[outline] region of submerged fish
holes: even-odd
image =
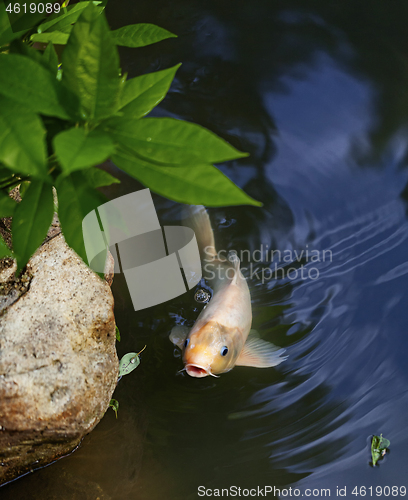
[[[193,377],[215,376],[229,371],[235,366],[249,366],[263,368],[275,366],[284,361],[285,357],[281,357],[284,351],[270,343],[260,339],[257,333],[251,329],[252,318],[251,299],[247,283],[240,270],[240,261],[235,254],[233,262],[226,262],[218,257],[215,247],[214,236],[208,214],[203,206],[196,206],[191,217],[191,223],[196,235],[205,272],[211,275],[214,294],[209,304],[204,307],[192,329],[182,326],[177,326],[172,329],[169,339],[183,351],[183,359],[186,372]]]

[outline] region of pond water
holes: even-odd
[[[180,117],[210,128],[240,149],[252,153],[249,158],[221,166],[222,170],[263,205],[261,209],[247,206],[209,209],[218,249],[251,250],[253,267],[244,262],[253,304],[253,326],[266,339],[285,348],[289,359],[274,369],[236,368],[218,378],[194,379],[178,372],[182,367],[180,355],[167,338],[173,325],[181,319],[193,323],[202,306],[194,300],[194,290],[166,304],[134,313],[124,279],[117,274],[113,287],[116,303],[116,318],[122,337],[118,355],[147,346],[138,369],[120,381],[114,396],[121,403],[117,421],[112,410],[72,455],[1,489],[1,500],[35,499],[198,499],[198,488],[258,487],[298,488],[301,495],[310,487],[317,498],[325,498],[318,490],[328,487],[333,498],[338,486],[351,499],[354,486],[367,488],[367,496],[387,497],[385,486],[407,486],[408,440],[407,342],[408,230],[407,211],[408,195],[408,5],[406,1],[281,1],[261,0],[228,2],[191,0],[157,1],[110,0],[107,11],[112,28],[138,22],[152,22],[180,36],[145,49],[121,49],[122,67],[131,77],[184,62],[168,95],[154,115]],[[377,467],[370,466],[370,436],[381,433],[391,441],[390,451]],[[155,195],[154,200],[162,225],[180,223],[180,207]],[[125,182],[108,190],[111,198],[142,188],[123,176]],[[263,262],[253,262],[264,251]],[[275,263],[285,271],[275,272]]]

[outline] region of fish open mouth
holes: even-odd
[[[199,377],[197,378],[204,377],[210,375],[210,372],[206,369],[197,365],[189,364],[184,367],[187,373],[187,374],[193,377]]]

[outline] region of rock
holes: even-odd
[[[104,270],[104,276],[105,280],[108,284],[110,286],[112,285],[114,277],[114,266],[115,262],[113,257],[111,253],[108,251]]]
[[[90,270],[66,244],[62,235],[58,234],[46,242],[33,256],[27,268],[30,279],[28,287],[8,308],[0,319],[0,484],[7,482],[35,468],[43,466],[72,451],[79,443],[83,436],[92,430],[105,413],[117,382],[118,372],[118,360],[115,347],[115,323],[113,311],[113,299],[109,285]]]

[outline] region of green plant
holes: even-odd
[[[119,407],[119,402],[115,399],[111,399],[109,405],[109,407],[111,407],[115,413],[116,417],[117,418]]]
[[[382,437],[382,433],[380,436],[375,435],[372,437],[371,448],[371,453],[373,466],[377,465],[377,461],[385,455],[387,450],[390,445],[390,441],[387,439]]]
[[[138,353],[131,352],[124,355],[121,359],[119,363],[119,378],[130,373],[136,369],[140,364],[140,354],[146,349],[145,345],[144,348]],[[111,399],[109,405],[115,412],[116,418],[118,413],[119,406],[119,402],[115,399]],[[116,327],[116,337],[119,342],[120,340],[120,335],[118,327]]]
[[[82,221],[85,215],[106,201],[96,188],[119,181],[96,166],[109,158],[121,169],[157,193],[177,202],[213,206],[246,204],[261,205],[246,194],[212,164],[247,156],[208,130],[194,124],[170,118],[144,118],[148,113],[164,98],[179,66],[129,79],[120,71],[117,44],[138,48],[176,35],[153,25],[139,24],[110,31],[101,2],[82,2],[69,7],[58,15],[53,14],[33,30],[17,34],[11,31],[3,5],[0,1],[0,194],[0,217],[13,216],[12,233],[14,255],[20,271],[45,237],[54,213],[53,185],[58,195],[58,213],[63,233],[68,244],[87,262],[82,232]],[[16,205],[7,195],[7,191],[24,182],[22,202]],[[0,257],[12,255],[5,242],[0,240]],[[66,44],[62,53],[61,64],[52,43]],[[31,47],[34,42],[48,42],[43,53]]]
[[[115,331],[116,339],[119,343],[121,340],[120,332],[119,330],[117,326],[116,325]]]
[[[124,355],[121,359],[119,363],[119,378],[130,373],[139,366],[140,362],[140,354],[145,350],[146,346],[142,350],[137,353],[131,352]]]

